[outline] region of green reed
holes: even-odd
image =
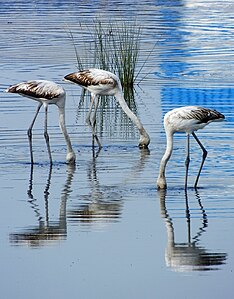
[[[84,69],[90,67],[94,67],[110,71],[116,74],[120,79],[122,86],[132,88],[139,74],[136,71],[138,62],[142,29],[135,21],[125,21],[103,22],[97,19],[96,18],[90,26],[80,24],[80,31],[82,35],[79,39],[82,45],[78,46],[75,38],[72,32],[69,30],[69,36],[74,46],[78,69]],[[83,51],[78,51],[79,47],[83,49]]]

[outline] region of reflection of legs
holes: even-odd
[[[190,215],[190,211],[189,207],[188,198],[187,189],[185,189],[185,197],[186,211],[187,227],[187,239],[188,245],[191,245],[191,228]]]
[[[46,185],[44,191],[45,210],[45,221],[46,227],[49,227],[49,212],[48,205],[49,207],[48,201],[50,193],[49,191],[51,182],[51,179],[53,166],[51,163],[50,166],[47,180]]]
[[[208,225],[208,218],[205,210],[202,204],[200,195],[199,194],[197,189],[195,189],[195,194],[199,204],[201,212],[202,212],[202,216],[203,222],[202,220],[203,225],[200,229],[199,231],[200,231],[197,235],[197,236],[201,236],[200,235],[204,230],[205,232],[205,229]],[[195,236],[194,240],[198,239]]]
[[[50,146],[49,141],[49,137],[47,129],[47,125],[48,113],[48,105],[46,105],[45,108],[45,116],[44,131],[44,135],[47,147],[49,158],[51,166],[52,164],[52,158]]]
[[[194,138],[197,142],[201,148],[203,152],[202,160],[198,174],[194,185],[195,189],[197,186],[198,182],[202,168],[204,163],[207,156],[207,152],[206,150],[198,138],[195,134],[194,131],[192,134]]]
[[[34,124],[39,112],[42,105],[42,103],[39,103],[38,107],[37,108],[36,113],[30,126],[27,132],[29,141],[30,153],[31,160],[31,164],[35,163],[33,161],[33,157],[32,142],[32,129],[34,125]]]
[[[190,134],[187,134],[187,153],[185,163],[186,168],[185,181],[185,189],[187,188],[188,174],[189,165],[190,161]]]

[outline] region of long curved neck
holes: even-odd
[[[58,106],[59,112],[59,122],[60,128],[64,136],[67,146],[67,155],[71,154],[74,155],[75,155],[73,150],[69,135],[68,134],[65,123],[65,107],[63,106]]]
[[[120,105],[123,110],[136,126],[139,130],[140,134],[148,138],[149,137],[147,133],[142,124],[135,114],[131,111],[126,102],[123,96],[122,89],[121,91],[120,86],[115,94],[115,96],[118,101]]]
[[[173,132],[169,130],[167,131],[166,132],[166,140],[167,144],[166,146],[166,150],[161,160],[160,166],[158,179],[157,182],[159,188],[166,188],[166,184],[165,171],[167,163],[169,160],[171,156],[173,149]]]

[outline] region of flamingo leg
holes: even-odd
[[[49,139],[48,131],[47,131],[48,115],[48,105],[45,105],[45,115],[44,130],[44,135],[47,147],[48,154],[49,156],[50,164],[52,167],[53,162],[52,164],[52,158],[50,146]]]
[[[94,111],[92,119],[93,123],[92,124],[92,129],[93,135],[99,147],[100,150],[102,147],[102,146],[100,142],[98,136],[97,138],[96,129],[96,117],[97,111],[99,104],[100,100],[100,96],[97,96],[95,104]]]
[[[32,142],[32,129],[34,125],[34,124],[39,112],[42,105],[42,103],[39,103],[39,104],[36,111],[35,115],[31,124],[27,132],[28,137],[29,141],[30,153],[31,160],[31,164],[33,164],[34,163],[33,158]]]
[[[92,124],[95,129],[96,126],[96,117],[97,111],[99,104],[100,100],[100,96],[97,96],[97,97],[94,109],[93,117],[92,118],[93,124]]]
[[[102,147],[101,143],[95,131],[95,128],[92,127],[92,145],[94,148],[94,141],[95,139],[98,145],[99,149],[103,148]]]
[[[185,180],[185,190],[187,189],[188,175],[189,166],[190,160],[190,134],[187,134],[187,143],[186,156],[185,165],[186,169]]]
[[[203,165],[207,156],[207,151],[202,144],[198,138],[195,134],[194,131],[192,134],[194,138],[197,142],[201,148],[203,152],[202,160],[199,170],[194,186],[194,188],[197,188],[198,181],[200,176],[201,171],[203,167]]]
[[[90,118],[92,111],[92,110],[94,103],[95,99],[95,95],[91,93],[91,103],[90,104],[88,113],[86,117],[86,121],[89,126],[91,126],[91,122]]]
[[[95,131],[96,127],[96,116],[97,110],[99,103],[99,95],[97,98],[97,102],[95,104],[95,101],[96,96],[93,94],[91,94],[91,101],[88,113],[86,117],[86,121],[90,128],[91,128],[92,132],[92,144],[93,148],[94,146],[95,139],[98,145],[100,149],[102,146],[100,142],[98,137],[97,136]],[[94,109],[93,120],[93,124],[90,119],[94,103],[95,105]]]

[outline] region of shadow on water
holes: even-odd
[[[188,194],[185,190],[185,208],[187,228],[186,227],[187,232],[186,241],[184,242],[176,242],[175,235],[175,230],[172,218],[170,216],[166,204],[167,190],[160,190],[160,203],[161,215],[165,221],[167,233],[167,246],[165,254],[166,265],[175,271],[181,272],[202,271],[219,270],[221,265],[225,263],[227,257],[226,253],[211,252],[207,249],[199,245],[200,240],[201,236],[205,233],[208,226],[208,218],[206,212],[204,208],[198,191],[195,191],[195,196],[198,203],[201,215],[201,224],[199,228],[198,227],[197,232],[193,237],[191,231],[191,223],[192,221],[190,212]]]

